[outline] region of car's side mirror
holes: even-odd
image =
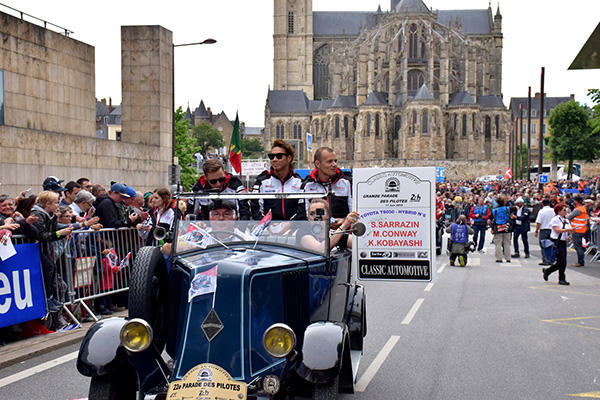
[[[366,226],[361,222],[357,222],[352,226],[351,233],[359,237],[364,235],[366,231]]]

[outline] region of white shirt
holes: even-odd
[[[539,211],[535,222],[540,224],[540,229],[552,229],[551,220],[557,215],[554,213],[554,209],[549,206],[545,206]]]
[[[560,229],[567,229],[571,227],[570,223],[567,219],[562,217],[558,215],[556,215],[551,221],[551,225],[552,229],[551,234],[551,239],[559,239],[559,234],[554,231],[553,227],[557,226]],[[560,236],[560,240],[565,241],[567,241],[568,236],[568,232],[563,232]]]

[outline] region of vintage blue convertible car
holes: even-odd
[[[175,224],[169,267],[159,247],[144,247],[138,253],[132,270],[129,294],[129,317],[103,319],[92,326],[81,344],[77,365],[79,372],[91,378],[89,399],[236,399],[284,399],[299,396],[317,399],[334,399],[339,392],[352,393],[366,332],[365,297],[364,289],[354,281],[351,271],[351,254],[349,250],[329,249],[329,221],[257,221],[196,221],[182,220]],[[280,198],[301,197],[308,199],[324,195],[308,194],[268,194]],[[253,197],[248,195],[195,195],[204,198]]]

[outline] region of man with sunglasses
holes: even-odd
[[[221,160],[217,159],[210,159],[204,162],[203,167],[204,176],[203,174],[191,189],[195,192],[235,193],[245,193],[246,189],[240,179],[227,173]],[[187,214],[192,214],[197,215],[199,219],[208,220],[210,208],[212,201],[208,199],[202,199],[196,200],[190,199],[187,205]],[[240,220],[249,220],[251,215],[248,200],[235,200],[236,204],[236,212]]]
[[[253,192],[262,193],[289,193],[302,192],[301,184],[302,180],[298,174],[293,170],[292,163],[294,159],[294,149],[290,144],[278,138],[274,142],[268,155],[271,164],[271,168],[262,172],[257,178],[253,188]],[[272,212],[272,219],[277,220],[306,219],[306,213],[304,200],[292,199],[262,199],[251,201],[253,219],[260,220],[270,211]]]
[[[337,229],[352,210],[352,183],[351,176],[341,171],[337,166],[337,157],[335,152],[332,148],[326,147],[319,147],[314,154],[314,163],[315,167],[305,179],[302,186],[305,193],[326,193],[330,191],[336,192],[331,201],[330,207],[332,212],[331,225],[331,229]],[[308,202],[306,208],[308,213]]]

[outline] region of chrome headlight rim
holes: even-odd
[[[135,353],[143,352],[149,348],[153,340],[153,330],[150,324],[145,320],[141,318],[134,318],[127,321],[122,327],[120,331],[120,343],[127,351]],[[126,330],[130,325],[136,323],[137,323],[143,326],[147,330],[148,334],[148,341],[146,345],[142,347],[138,348],[131,348],[127,346],[124,337]]]
[[[274,357],[279,358],[284,358],[288,356],[295,348],[297,343],[297,339],[295,334],[293,330],[287,325],[283,323],[275,323],[265,330],[262,340],[263,347],[268,354]],[[282,329],[288,332],[292,339],[292,344],[289,351],[283,355],[274,353],[270,351],[266,344],[267,334],[274,329]]]

